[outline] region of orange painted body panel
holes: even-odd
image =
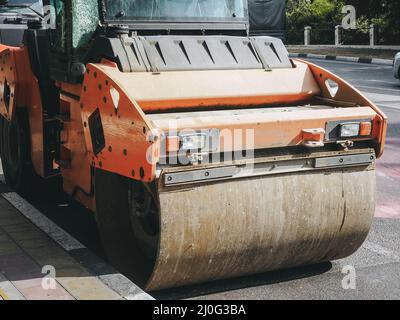
[[[44,176],[43,136],[43,112],[39,86],[38,81],[34,75],[30,65],[28,52],[26,48],[7,47],[2,45],[0,48],[0,60],[1,64],[0,81],[0,97],[3,97],[5,80],[10,84],[11,94],[10,107],[8,112],[5,106],[4,101],[0,101],[0,112],[6,119],[10,120],[14,115],[15,108],[22,107],[27,108],[29,116],[29,121],[31,133],[31,148],[32,162],[37,175]]]
[[[56,82],[56,85],[60,88],[61,92],[66,92],[77,97],[79,97],[82,91],[82,85],[80,84],[72,84],[61,82]]]
[[[223,152],[238,151],[243,150],[243,142],[254,144],[254,149],[274,148],[300,145],[308,138],[304,136],[303,130],[319,128],[325,128],[328,121],[371,119],[371,121],[376,118],[376,114],[370,107],[350,108],[343,108],[337,109],[330,107],[321,108],[317,106],[308,108],[300,107],[274,108],[273,109],[265,108],[244,110],[226,111],[201,112],[169,114],[160,114],[148,115],[157,128],[164,132],[175,131],[210,129],[219,129],[221,133],[220,146],[219,151]],[[254,141],[250,142],[247,136],[249,130],[254,133]]]
[[[117,79],[110,78],[104,71],[111,67],[107,64],[89,64],[87,70],[81,95],[81,111],[87,150],[91,162],[93,166],[141,181],[149,182],[154,180],[160,140],[155,129],[136,102],[124,86],[121,86]],[[97,108],[99,109],[105,138],[105,148],[98,154],[94,153],[89,125],[89,118]]]
[[[154,101],[138,102],[141,108],[142,108],[148,112],[154,112],[167,111],[171,110],[171,105],[175,109],[189,109],[196,110],[196,108],[213,107],[220,107],[222,106],[226,108],[247,107],[251,107],[263,105],[285,105],[294,103],[305,102],[313,96],[312,93],[300,93],[296,94],[288,94],[283,97],[278,95],[271,95],[252,97],[238,97],[216,98],[190,99],[174,100],[168,101],[164,100],[158,101]]]
[[[227,138],[221,137],[219,152],[243,149],[243,143],[247,143],[249,130],[254,132],[254,139],[251,143],[255,149],[275,148],[302,145],[305,141],[304,130],[324,128],[329,121],[370,119],[374,124],[373,138],[378,141],[382,141],[379,109],[341,79],[328,73],[324,73],[325,77],[337,81],[340,86],[337,96],[330,99],[357,103],[353,107],[337,108],[332,107],[315,109],[300,107],[285,111],[267,105],[294,105],[311,103],[315,96],[327,97],[329,92],[325,84],[316,79],[315,73],[324,71],[298,61],[295,69],[278,69],[268,72],[258,70],[214,71],[150,73],[121,73],[115,64],[105,61],[99,64],[89,64],[81,95],[83,123],[86,143],[93,166],[139,180],[152,181],[155,176],[156,165],[159,156],[161,132],[169,132],[172,123],[175,131],[188,130],[217,129],[231,137],[237,138],[237,130],[241,129],[239,142],[226,143]],[[96,156],[91,145],[91,137],[88,123],[90,115],[98,108],[100,112],[105,136],[105,148]],[[224,107],[225,111],[212,111],[217,106]],[[262,108],[254,109],[255,104],[261,104]],[[211,111],[196,112],[198,108]],[[176,113],[177,108],[187,112]],[[163,114],[151,114],[157,110]],[[244,110],[231,110],[240,107]]]
[[[91,164],[86,147],[82,122],[82,116],[79,101],[62,94],[61,95],[62,106],[64,105],[69,109],[70,119],[69,121],[64,122],[61,134],[62,147],[64,151],[64,157],[66,157],[63,161],[70,161],[70,166],[61,166],[61,172],[63,179],[63,184],[65,192],[72,195],[77,200],[89,208],[94,208],[94,201],[92,192],[93,188],[91,170]],[[66,90],[71,88],[69,88],[61,87],[62,91],[71,92]]]
[[[327,70],[309,62],[300,60],[296,60],[296,64],[301,64],[306,63],[312,72],[316,81],[321,89],[321,95],[325,98],[334,99],[338,101],[353,103],[362,106],[368,106],[375,111],[376,115],[373,124],[373,135],[379,144],[379,150],[377,150],[377,156],[381,157],[383,153],[386,140],[386,134],[388,125],[388,121],[387,117],[382,110],[366,97],[361,92],[344,80]],[[326,84],[326,80],[333,80],[339,87],[336,94],[333,98]]]
[[[247,141],[246,130],[254,132],[254,149],[300,146],[308,136],[303,134],[313,129],[323,130],[329,121],[369,119],[373,122],[373,139],[379,143],[378,153],[382,153],[385,140],[387,121],[386,116],[370,101],[346,82],[325,70],[307,62],[296,61],[297,67],[292,69],[277,69],[267,72],[263,70],[194,71],[155,73],[121,73],[113,62],[103,61],[97,64],[89,64],[82,85],[58,83],[61,91],[61,105],[70,115],[70,120],[66,121],[61,133],[62,147],[61,171],[64,179],[64,190],[95,211],[91,167],[100,168],[134,179],[148,182],[153,181],[156,175],[156,166],[160,156],[161,131],[168,132],[172,121],[178,130],[218,129],[233,136],[241,128],[242,141]],[[15,98],[14,107],[27,107],[29,112],[33,163],[38,174],[43,174],[43,113],[38,83],[30,68],[27,51],[23,48],[4,48],[0,53],[0,59],[6,67],[14,66],[13,74],[2,73],[1,81],[5,82],[5,77],[13,78]],[[100,113],[106,146],[95,155],[88,119],[98,109]],[[333,104],[347,102],[352,106],[337,108],[326,106],[317,108],[314,100],[316,96],[332,100]],[[226,139],[221,138],[219,151],[242,150],[243,144],[226,144]],[[334,98],[324,82],[328,79],[334,80],[340,87]],[[0,112],[8,116],[3,103]],[[314,106],[299,107],[310,103]],[[176,113],[177,109],[184,112]],[[225,110],[215,111],[216,108]]]
[[[229,70],[207,71],[187,71],[156,73],[141,72],[127,73],[120,72],[117,68],[99,64],[100,69],[111,79],[112,79],[134,99],[145,113],[159,111],[165,112],[172,109],[203,108],[210,108],[218,106],[222,106],[226,108],[249,107],[256,105],[273,104],[283,105],[305,101],[320,93],[320,89],[316,83],[310,70],[305,64],[301,64],[295,69],[275,69],[270,71],[260,70]]]
[[[101,63],[88,65],[88,71],[85,77],[81,94],[82,118],[87,149],[93,166],[135,179],[149,182],[155,178],[156,165],[158,161],[161,137],[160,132],[145,112],[186,108],[212,107],[218,105],[233,108],[240,106],[250,107],[255,104],[305,102],[320,91],[311,74],[305,66],[292,70],[285,69],[268,72],[260,70],[226,71],[172,72],[159,74],[143,73],[121,73],[115,64],[105,61]],[[89,127],[89,117],[99,108],[105,139],[105,147],[99,154],[95,154]],[[199,128],[205,129],[206,126],[200,124]],[[226,127],[227,131],[232,129],[231,125]],[[288,81],[293,77],[297,81]],[[217,121],[211,117],[211,123]],[[275,147],[277,143],[268,146]]]

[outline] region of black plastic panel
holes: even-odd
[[[14,25],[16,26],[10,25],[1,25],[0,28],[0,43],[4,45],[16,47],[22,46],[23,41],[23,37],[26,27],[27,26]]]
[[[104,132],[102,124],[101,117],[99,109],[96,109],[93,113],[88,119],[89,123],[89,128],[91,136],[92,145],[94,154],[96,155],[100,153],[105,147],[105,139]]]
[[[225,70],[292,68],[287,51],[281,40],[273,37],[256,37],[212,36],[184,36],[180,35],[150,36],[126,36],[120,37],[98,37],[85,59],[85,63],[92,62],[98,62],[104,57],[116,62],[122,72],[155,72],[178,71]]]
[[[269,68],[273,69],[280,68],[292,68],[292,65],[288,56],[288,52],[282,41],[280,39],[271,37],[251,37],[252,42],[256,48],[257,52],[259,55],[265,68]]]
[[[141,38],[152,67],[154,71],[208,70],[219,69],[257,69],[262,68],[260,61],[250,40],[246,38],[238,37],[202,36],[155,36],[151,37]]]
[[[197,70],[219,70],[242,69],[249,69],[292,68],[287,51],[280,39],[269,37],[256,37],[252,38],[240,37],[216,36],[151,36],[139,38],[142,43],[151,66],[152,71],[174,71]]]

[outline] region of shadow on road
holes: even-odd
[[[104,253],[97,227],[94,214],[69,196],[56,188],[52,190],[48,189],[39,193],[35,192],[27,196],[26,195],[22,196],[37,209],[68,233],[77,239],[99,257],[105,259]]]
[[[261,286],[266,285],[270,285],[290,281],[306,278],[323,274],[330,271],[333,265],[329,262],[316,265],[302,267],[291,269],[272,272],[233,279],[221,280],[204,284],[154,292],[151,293],[156,299],[163,300],[188,299],[212,294]]]

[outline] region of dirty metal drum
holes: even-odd
[[[375,168],[361,168],[340,169],[320,172],[301,172],[275,176],[257,177],[197,185],[190,185],[171,190],[161,190],[159,194],[160,222],[160,234],[158,251],[153,273],[145,287],[150,291],[270,271],[285,268],[323,262],[343,258],[352,254],[360,247],[368,235],[372,222],[375,206]]]

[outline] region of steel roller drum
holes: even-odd
[[[362,167],[329,171],[260,177],[189,186],[171,191],[162,189],[159,194],[160,216],[160,234],[158,251],[154,270],[145,288],[151,291],[258,273],[339,259],[351,255],[361,246],[368,234],[372,223],[375,207],[375,169]]]

